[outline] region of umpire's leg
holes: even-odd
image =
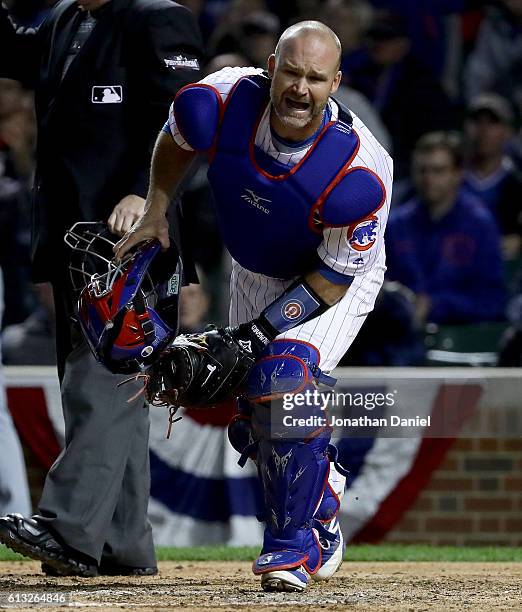
[[[63,377],[61,384],[66,440],[65,447],[49,471],[39,505],[40,513],[69,546],[99,561],[107,538],[113,541],[112,520],[116,521],[116,531],[122,540],[119,545],[125,553],[125,559],[114,561],[139,566],[155,566],[155,556],[151,532],[146,515],[150,485],[150,476],[148,466],[148,410],[141,397],[131,402],[126,401],[140,387],[135,383],[116,387],[125,377],[112,374],[96,362],[87,346],[73,331],[72,341],[68,343],[70,304],[66,290],[55,286],[59,372]]]

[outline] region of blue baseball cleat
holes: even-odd
[[[309,579],[309,575],[302,565],[294,569],[280,570],[262,574],[261,579],[261,585],[264,590],[270,592],[278,591],[285,592],[300,592],[305,590],[308,585]]]

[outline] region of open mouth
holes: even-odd
[[[285,102],[288,107],[294,110],[303,111],[308,110],[310,106],[311,105],[307,102],[302,102],[294,100],[288,97],[285,97]]]

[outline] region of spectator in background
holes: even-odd
[[[34,156],[36,132],[34,113],[32,109],[32,95],[22,87],[20,82],[9,79],[0,78],[0,162],[3,169],[0,173],[25,183],[30,183],[35,166]]]
[[[497,221],[502,238],[503,255],[506,260],[513,260],[519,255],[522,243],[522,179],[512,160],[507,153],[507,147],[514,134],[514,113],[508,101],[500,96],[492,94],[480,94],[472,100],[468,108],[465,132],[467,155],[463,186],[465,191],[477,197],[486,205]]]
[[[366,30],[371,22],[372,14],[372,8],[366,0],[331,0],[320,10],[318,19],[334,30],[339,37],[343,50],[343,59],[341,63],[341,70],[345,70],[345,62],[349,72],[349,55],[361,49]],[[334,97],[362,120],[376,138],[391,155],[393,151],[391,137],[379,114],[364,94],[354,88],[341,84]]]
[[[273,14],[266,11],[257,11],[245,17],[240,24],[240,29],[241,51],[249,59],[249,65],[266,68],[266,58],[274,52],[281,30],[281,26],[278,17]]]
[[[455,133],[434,132],[424,135],[416,145],[413,158],[413,180],[417,194],[415,198],[397,209],[390,219],[387,231],[387,250],[388,280],[395,280],[405,285],[417,294],[416,317],[419,323],[430,322],[445,324],[478,322],[503,319],[505,297],[499,235],[491,213],[468,196],[460,192],[462,177],[463,155],[460,139]]]
[[[464,73],[464,86],[466,98],[468,102],[481,93],[494,91],[508,98],[518,110],[522,112],[522,2],[518,0],[500,0],[495,7],[491,7],[486,18],[481,25],[475,47],[468,59]]]
[[[376,108],[391,134],[394,158],[394,173],[397,180],[408,176],[411,152],[418,138],[427,131],[454,129],[459,125],[456,109],[434,74],[414,56],[411,50],[411,44],[406,32],[404,21],[396,14],[389,12],[381,12],[376,14],[373,24],[367,32],[368,44],[364,50],[352,55],[349,62],[345,67],[344,77],[348,86],[353,87],[364,94]]]
[[[35,284],[35,293],[38,299],[38,305],[29,317],[20,323],[7,326],[2,333],[3,362],[7,365],[56,365],[56,352],[55,319],[54,302],[51,285],[47,283]]]
[[[34,171],[35,121],[32,106],[32,96],[15,80],[0,78],[0,264],[4,269],[5,309],[3,320],[5,325],[19,323],[29,316],[35,305],[35,301],[30,282],[30,184]]]
[[[247,58],[248,66],[265,67],[267,57],[274,51],[280,32],[280,22],[277,16],[269,12],[258,10],[241,15],[233,20],[224,21],[217,29],[209,45],[212,55],[231,54],[240,54]]]
[[[385,281],[374,307],[349,350],[340,362],[339,366],[383,366],[398,367],[422,365],[425,358],[425,349],[422,334],[416,323],[415,310],[416,298],[414,293],[399,283]]]
[[[499,357],[497,365],[500,367],[522,367],[522,277],[519,282],[518,294],[512,298],[506,310],[508,319],[510,325],[504,334],[501,340],[500,345]]]
[[[254,13],[261,11],[266,11],[266,3],[262,0],[230,0],[227,5],[225,11],[223,6],[219,5],[214,8],[221,10],[215,15],[215,26],[210,34],[207,46],[207,51],[210,57],[218,54],[227,53],[241,53],[240,38],[241,25],[245,18]]]
[[[339,38],[343,49],[343,55],[341,63],[341,69],[344,73],[349,66],[344,64],[351,54],[363,48],[365,41],[365,35],[369,28],[373,19],[374,11],[370,3],[366,0],[329,0],[324,3],[319,12],[318,19],[323,22],[335,31]]]
[[[24,514],[30,513],[31,505],[24,459],[17,433],[7,406],[5,392],[2,369],[0,363],[0,514],[11,512],[16,512]],[[3,286],[2,273],[0,268],[0,324],[3,310]]]

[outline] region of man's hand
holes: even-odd
[[[141,242],[146,240],[155,238],[159,240],[162,249],[166,250],[170,245],[169,236],[168,232],[169,228],[168,222],[163,212],[159,214],[150,209],[142,217],[123,237],[113,248],[116,259],[121,260],[128,251]]]
[[[141,197],[132,194],[123,198],[114,208],[107,222],[108,227],[111,233],[121,236],[128,232],[137,221],[143,216],[145,204],[145,200]]]

